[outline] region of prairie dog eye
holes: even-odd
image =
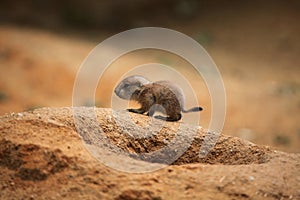
[[[124,83],[124,87],[127,88],[129,87],[129,84],[126,83],[125,85]]]

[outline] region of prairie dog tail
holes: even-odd
[[[196,112],[201,111],[204,109],[201,107],[194,107],[187,110],[183,109],[182,110],[183,113]]]

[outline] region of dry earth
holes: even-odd
[[[0,199],[136,199],[152,200],[169,199],[300,199],[300,155],[276,151],[269,147],[257,145],[241,139],[223,134],[218,137],[216,144],[206,157],[199,158],[199,151],[204,142],[214,144],[212,140],[204,140],[212,134],[202,128],[184,124],[167,122],[157,134],[149,137],[140,137],[135,139],[129,136],[126,131],[142,136],[147,135],[147,131],[135,132],[133,127],[128,118],[121,117],[125,112],[117,112],[117,116],[121,116],[119,120],[125,127],[118,126],[112,114],[111,109],[96,109],[97,118],[102,128],[104,135],[108,137],[110,142],[129,154],[131,158],[123,156],[119,157],[101,150],[97,152],[101,161],[114,163],[116,167],[126,167],[130,161],[136,162],[131,171],[139,171],[138,166],[157,167],[163,167],[159,170],[149,173],[131,173],[119,171],[104,165],[87,151],[86,147],[99,149],[99,140],[104,141],[97,135],[92,135],[95,131],[89,117],[93,108],[78,108],[81,113],[76,123],[90,125],[82,129],[81,136],[77,133],[71,108],[43,108],[27,112],[6,114],[0,117],[0,186],[1,190]],[[179,147],[184,146],[193,130],[197,130],[190,146],[172,165],[162,165],[169,158],[177,155]],[[149,117],[131,113],[132,121],[142,127],[151,122]],[[174,146],[169,147],[166,155],[160,154],[152,156],[151,153],[167,144],[179,136]],[[178,129],[179,125],[184,128],[180,135]]]
[[[124,113],[120,112],[122,123],[128,126],[124,129],[117,127],[111,116],[111,109],[97,109],[98,118],[112,144],[119,146],[122,151],[128,152],[130,158],[99,150],[95,135],[81,135],[85,142],[84,144],[76,131],[70,108],[46,108],[23,113],[24,110],[32,110],[38,107],[54,106],[58,107],[71,106],[73,85],[77,71],[86,56],[98,43],[118,32],[104,29],[89,32],[69,30],[65,26],[46,29],[40,29],[29,24],[24,26],[22,16],[19,25],[13,23],[0,26],[0,116],[0,164],[0,199],[193,199],[300,199],[299,174],[300,129],[299,125],[300,113],[300,99],[299,58],[300,50],[299,1],[274,1],[270,2],[254,1],[229,4],[225,1],[220,5],[213,0],[199,9],[197,17],[182,21],[164,16],[164,11],[149,25],[165,27],[180,31],[192,37],[205,47],[216,63],[223,77],[227,98],[227,114],[224,129],[214,149],[204,159],[198,156],[204,141],[214,144],[207,136],[215,136],[198,127],[185,125],[183,135],[167,152],[169,156],[154,152],[169,143],[171,139],[176,138],[178,128],[181,123],[167,123],[157,136],[146,139],[142,137],[134,140],[126,134],[126,129],[136,136],[140,134],[122,117]],[[131,68],[149,62],[156,62],[171,66],[187,78],[197,93],[198,100],[205,109],[201,114],[201,126],[207,128],[210,121],[210,96],[203,80],[196,75],[185,62],[173,56],[159,52],[143,51],[127,55],[112,64],[97,88],[96,100],[99,107],[110,107],[112,91],[119,78]],[[147,170],[163,166],[165,167],[152,173],[127,173],[115,170],[102,164],[87,151],[87,147],[93,150],[96,157],[104,159],[116,168],[139,171],[143,165]],[[189,149],[170,166],[162,165],[169,159],[179,155],[177,150],[190,142],[188,138],[196,128],[197,132]],[[58,16],[40,11],[26,10],[33,19],[47,19]],[[148,78],[172,78],[177,82],[177,77],[170,77],[168,73],[151,70]],[[150,122],[148,117],[132,115],[134,122],[144,126]],[[9,9],[4,9],[2,15],[16,15]],[[11,3],[23,11],[24,4]],[[94,123],[85,133],[94,133]],[[153,19],[153,13],[147,9],[146,13]],[[136,18],[136,13],[132,12],[130,16]],[[103,8],[106,12],[113,13],[108,9]],[[87,123],[84,119],[78,123]]]

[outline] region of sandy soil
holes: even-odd
[[[223,131],[214,148],[206,157],[198,157],[206,141],[213,146],[213,141],[204,136],[215,134],[205,132],[210,122],[211,108],[210,96],[204,81],[185,61],[171,54],[149,50],[134,52],[124,56],[112,63],[99,82],[95,99],[97,107],[112,108],[113,89],[122,75],[134,67],[149,62],[156,62],[171,66],[188,79],[200,104],[205,109],[201,114],[200,126],[186,125],[183,133],[189,136],[196,130],[193,141],[189,141],[186,137],[179,137],[176,144],[164,152],[169,152],[169,157],[160,152],[152,154],[176,137],[180,123],[166,124],[156,137],[133,139],[124,133],[127,131],[117,126],[111,117],[111,109],[97,109],[98,119],[112,144],[120,147],[119,151],[128,153],[131,157],[116,156],[106,151],[100,151],[95,140],[96,135],[77,134],[71,112],[73,86],[78,69],[88,54],[98,43],[119,31],[102,28],[92,31],[68,29],[62,24],[55,24],[58,15],[40,10],[34,12],[28,7],[11,3],[20,9],[19,23],[12,21],[0,25],[0,190],[0,199],[194,199],[201,197],[201,199],[300,199],[299,175],[300,131],[300,66],[300,25],[299,1],[274,1],[270,3],[258,1],[243,3],[236,1],[232,4],[222,1],[208,1],[199,7],[195,16],[187,18],[173,17],[158,10],[154,19],[152,11],[148,17],[143,10],[138,8],[137,13],[122,13],[126,27],[145,25],[166,27],[180,31],[193,38],[203,45],[216,63],[223,77],[227,98],[227,113]],[[157,167],[164,167],[156,172],[132,174],[118,171],[104,165],[98,161],[106,158],[115,168],[130,167],[128,163],[132,162],[136,165],[130,170],[139,170],[141,166],[151,169]],[[150,80],[167,78],[177,82],[179,77],[170,76],[170,71],[159,69],[148,72]],[[169,166],[165,166],[166,162],[180,153],[178,149],[187,144],[191,144],[185,153]],[[150,118],[132,115],[134,121],[141,126],[149,123]],[[34,26],[35,22],[24,25],[22,13],[32,18],[26,20],[36,20],[43,26]],[[121,119],[131,134],[139,135],[127,121],[126,117]],[[2,15],[13,16],[19,14],[0,6],[3,11]],[[185,90],[187,94],[187,107],[194,106],[189,91]],[[138,13],[147,18],[149,24],[142,21],[135,21]],[[89,128],[87,133],[91,134],[97,128]],[[65,108],[47,108],[33,110],[42,107],[67,107]],[[115,15],[102,20],[115,20]],[[124,110],[128,102],[120,102],[125,106],[119,108]],[[87,147],[94,152],[94,157],[88,152]],[[109,9],[102,13],[110,13]]]
[[[166,123],[156,136],[135,139],[127,135],[126,131],[131,130],[130,120],[121,117],[124,130],[115,121],[110,109],[96,109],[97,118],[105,134],[114,144],[125,151],[130,153],[131,157],[117,157],[103,153],[100,161],[105,161],[117,162],[116,166],[126,166],[130,160],[136,160],[135,166],[162,167],[158,170],[150,173],[127,173],[105,166],[89,153],[86,147],[101,148],[97,145],[95,138],[89,137],[92,133],[88,132],[80,136],[76,131],[71,108],[44,108],[29,112],[12,114],[1,116],[0,133],[0,177],[1,199],[72,199],[76,198],[87,199],[215,199],[300,199],[300,175],[299,171],[300,163],[300,154],[284,153],[265,146],[259,146],[244,140],[222,134],[218,139],[216,145],[205,158],[199,158],[199,150],[208,134],[203,128],[186,125],[182,137],[170,152],[174,152],[180,146],[184,145],[185,140],[181,140],[189,135],[192,130],[197,130],[194,139],[188,149],[176,162],[169,166],[162,165],[165,160],[160,160],[144,157],[134,157],[142,152],[151,152],[165,143],[165,138],[173,138],[179,134],[177,129],[180,123]],[[131,114],[133,121],[141,126],[148,125],[150,119],[146,116]],[[92,108],[81,108],[81,113],[91,113]],[[84,114],[79,118],[84,121],[89,119]],[[148,131],[138,133],[145,135]],[[152,161],[145,164],[143,160]]]

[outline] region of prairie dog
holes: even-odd
[[[114,91],[117,96],[123,99],[137,101],[142,107],[138,109],[128,109],[128,111],[141,114],[148,112],[146,115],[153,116],[156,111],[166,112],[164,113],[168,116],[166,117],[157,116],[156,118],[162,119],[168,121],[177,121],[181,119],[181,112],[185,113],[190,112],[194,112],[201,111],[203,107],[194,107],[188,110],[184,109],[185,97],[183,91],[180,87],[173,83],[169,81],[163,81],[151,82],[145,78],[141,76],[129,76],[121,81],[117,86]]]

